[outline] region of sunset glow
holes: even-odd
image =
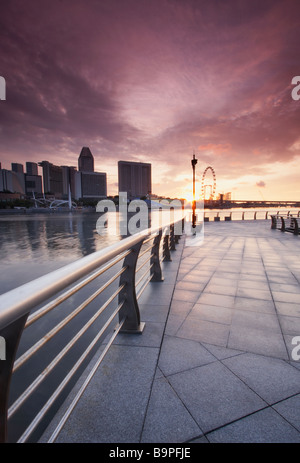
[[[12,0],[1,7],[1,74],[6,80],[7,90],[6,101],[0,101],[0,161],[3,168],[10,169],[11,162],[39,162],[46,159],[54,164],[76,166],[82,146],[89,146],[95,159],[95,170],[107,173],[109,195],[118,194],[117,160],[152,162],[152,192],[158,195],[192,199],[192,178],[191,159],[194,152],[198,160],[196,168],[197,193],[200,197],[202,173],[208,165],[216,171],[216,194],[230,192],[233,199],[258,200],[300,200],[300,100],[292,98],[293,78],[300,75],[300,2],[296,0],[228,0],[108,0],[64,0]]]

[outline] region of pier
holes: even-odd
[[[138,302],[142,329],[133,333],[115,331],[113,338],[105,338],[41,437],[38,442],[79,443],[187,443],[300,442],[300,266],[299,257],[300,245],[299,236],[271,228],[271,220],[247,220],[211,222],[205,223],[203,244],[188,247],[185,235],[170,242],[161,262],[162,281],[150,281],[141,293]]]
[[[300,442],[300,362],[292,359],[293,337],[300,335],[300,267],[299,258],[300,242],[296,237],[270,229],[269,222],[248,222],[242,223],[210,223],[205,226],[205,241],[200,248],[186,247],[183,238],[172,253],[172,261],[164,264],[165,283],[147,289],[140,302],[141,316],[146,325],[143,335],[118,334],[103,364],[96,373],[57,438],[57,442],[159,443],[244,442]],[[67,408],[77,394],[101,352],[101,348],[41,440],[47,441]]]

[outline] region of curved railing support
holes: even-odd
[[[153,244],[151,251],[152,256],[150,261],[150,265],[151,269],[150,271],[152,276],[150,281],[153,282],[161,282],[165,280],[162,276],[162,272],[160,262],[160,258],[159,254],[160,244],[162,236],[162,232],[161,229],[157,235],[154,239]]]
[[[5,359],[0,360],[0,443],[6,442],[7,436],[7,421],[8,403],[10,386],[14,363],[21,336],[28,316],[28,314],[26,314],[1,330],[0,333],[1,337],[5,340]]]
[[[140,322],[140,313],[136,296],[135,284],[136,266],[138,257],[143,241],[142,239],[141,241],[131,248],[131,252],[126,256],[123,263],[123,267],[126,267],[126,270],[120,277],[119,287],[123,287],[119,294],[119,303],[124,302],[119,312],[119,319],[121,322],[125,317],[125,321],[120,332],[133,333],[142,333],[145,324]]]

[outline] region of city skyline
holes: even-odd
[[[133,0],[91,1],[74,0],[45,2],[43,9],[36,0],[13,0],[3,7],[0,20],[2,38],[0,75],[6,79],[6,101],[0,101],[0,160],[3,168],[10,169],[11,163],[39,162],[45,159],[56,165],[76,166],[81,147],[89,146],[94,156],[95,171],[107,172],[108,195],[118,194],[118,161],[150,162],[153,170],[152,192],[162,196],[191,198],[192,176],[191,159],[194,152],[198,160],[196,171],[196,194],[201,195],[201,175],[209,165],[216,171],[216,194],[231,192],[233,199],[260,200],[298,200],[300,196],[300,101],[292,98],[293,78],[300,75],[300,3],[296,0],[238,1],[154,0],[150,2]]]

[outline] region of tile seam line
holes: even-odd
[[[282,325],[278,312],[275,301],[274,299],[272,290],[270,285],[270,281],[265,264],[264,260],[263,255],[261,252],[261,247],[259,242],[256,236],[256,240],[258,248],[260,249],[261,259],[264,269],[268,284],[269,290],[270,291],[277,318],[278,324],[280,328],[281,335],[283,340],[287,356],[287,359],[290,360],[290,356],[286,341],[283,332]],[[268,242],[270,244],[269,239]]]
[[[178,268],[177,266],[176,276],[170,298],[168,311],[167,314],[161,338],[160,345],[156,348],[158,348],[158,353],[154,372],[149,391],[147,402],[145,409],[143,421],[138,442],[141,443],[142,438],[145,426],[145,423],[147,415],[153,388],[154,383],[159,361],[162,346],[166,329],[167,324],[169,316],[174,293],[175,289],[181,261],[185,245],[185,241],[186,235],[182,235],[184,236],[184,242],[182,243],[180,258],[178,262]]]

